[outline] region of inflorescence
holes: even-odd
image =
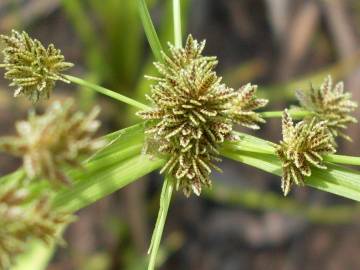
[[[288,194],[293,183],[300,185],[304,185],[304,177],[309,177],[311,174],[311,165],[321,169],[327,169],[323,162],[323,155],[334,153],[336,151],[332,142],[333,139],[327,127],[327,121],[318,121],[316,117],[314,117],[309,121],[304,120],[294,125],[292,120],[287,110],[285,110],[282,119],[282,129],[283,139],[276,148],[276,152],[279,158],[282,162],[283,173],[281,187],[285,196]]]
[[[67,83],[69,82],[61,73],[74,65],[73,64],[65,61],[64,57],[59,49],[56,49],[52,43],[46,49],[38,40],[30,38],[26,32],[19,33],[13,29],[11,36],[1,35],[0,38],[6,44],[6,48],[3,50],[4,58],[4,62],[1,66],[6,69],[5,78],[11,80],[10,86],[16,87],[14,96],[24,95],[25,96],[35,103],[40,99],[49,98],[57,80],[59,80]]]
[[[17,137],[5,137],[0,140],[0,147],[7,152],[23,158],[24,168],[28,178],[44,178],[53,182],[66,184],[70,182],[67,175],[62,170],[64,165],[80,167],[79,158],[84,155],[90,155],[103,146],[103,140],[93,138],[101,123],[96,118],[99,112],[99,108],[95,107],[87,116],[81,112],[74,112],[73,100],[69,100],[63,103],[56,102],[51,105],[43,115],[38,115],[30,114],[27,121],[21,121],[16,124]]]
[[[341,131],[346,128],[349,123],[357,123],[357,119],[350,115],[357,107],[357,103],[351,100],[351,93],[347,92],[344,92],[344,82],[339,82],[333,87],[332,79],[329,74],[319,88],[311,87],[309,92],[301,91],[297,91],[297,97],[302,107],[309,111],[320,121],[326,121],[326,125],[334,138],[334,139],[338,136],[342,137],[348,140],[352,139]],[[333,140],[334,144],[335,140]]]
[[[38,239],[49,245],[52,241],[62,242],[62,238],[59,238],[58,233],[61,227],[73,221],[74,217],[70,214],[52,209],[50,202],[47,196],[42,195],[36,199],[32,198],[27,190],[16,185],[5,187],[3,183],[0,192],[0,269],[9,269],[14,262],[16,256],[24,251],[27,243],[31,240]]]
[[[257,99],[255,95],[257,86],[248,84],[237,90],[227,87],[217,75],[214,69],[218,62],[216,57],[203,56],[202,52],[206,41],[199,42],[190,35],[187,40],[185,48],[177,48],[169,44],[170,52],[169,56],[163,53],[163,63],[154,63],[160,74],[160,77],[148,77],[156,82],[151,87],[151,96],[146,96],[154,106],[153,110],[138,112],[139,116],[149,121],[149,127],[146,131],[150,140],[157,142],[159,153],[167,156],[167,162],[161,171],[172,175],[176,180],[177,189],[181,188],[186,196],[190,195],[192,190],[198,196],[201,192],[202,186],[211,186],[211,181],[209,177],[212,169],[220,170],[213,162],[219,160],[219,145],[231,137],[234,124],[239,124],[254,129],[259,128],[258,123],[263,123],[264,121],[259,114],[253,111],[266,105],[268,101],[263,99]]]

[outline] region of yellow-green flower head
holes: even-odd
[[[310,121],[302,121],[294,125],[292,120],[287,110],[285,110],[282,119],[282,129],[283,139],[277,147],[276,152],[282,163],[282,167],[283,171],[281,187],[285,196],[288,194],[293,183],[297,185],[304,185],[304,177],[307,177],[311,175],[311,165],[321,169],[327,169],[323,162],[323,155],[333,153],[336,151],[332,143],[332,137],[328,130],[326,121],[317,122],[317,118],[314,118]]]
[[[48,99],[57,81],[58,80],[68,83],[70,82],[61,73],[74,65],[66,61],[60,50],[55,48],[53,44],[50,44],[46,49],[38,40],[30,38],[26,32],[19,33],[13,29],[11,36],[0,35],[0,39],[7,45],[3,51],[4,62],[1,66],[6,69],[5,78],[11,80],[10,86],[16,87],[14,95],[15,97],[23,95],[30,99],[34,103],[41,99]]]
[[[254,110],[265,105],[268,101],[255,98],[256,86],[248,84],[237,91],[224,85],[214,70],[218,62],[216,57],[203,56],[202,52],[205,45],[205,41],[199,43],[190,35],[187,40],[185,48],[177,48],[169,44],[170,52],[169,56],[163,53],[164,63],[154,63],[160,74],[160,77],[147,77],[155,81],[151,88],[151,95],[147,97],[153,105],[153,110],[139,112],[140,117],[149,121],[149,127],[146,132],[150,140],[158,145],[158,151],[167,157],[168,161],[161,171],[172,175],[176,180],[178,189],[181,188],[187,197],[192,191],[199,196],[202,186],[211,186],[210,174],[212,168],[220,170],[213,162],[218,160],[218,146],[230,137],[234,124],[238,123],[251,128],[258,128],[257,122],[265,122]]]
[[[333,87],[332,79],[329,74],[319,88],[311,87],[310,92],[297,91],[297,97],[302,107],[311,112],[317,117],[319,121],[327,121],[327,126],[334,138],[338,136],[342,137],[348,140],[352,139],[342,132],[342,129],[346,129],[348,124],[353,123],[357,123],[357,119],[350,114],[358,107],[357,103],[351,100],[351,93],[347,92],[344,92],[344,82],[339,82]]]
[[[51,105],[43,115],[36,115],[30,114],[27,121],[21,121],[16,124],[16,129],[19,136],[3,138],[0,142],[3,149],[11,154],[23,157],[23,162],[26,173],[29,178],[43,178],[60,183],[70,183],[69,179],[63,172],[63,165],[74,166],[80,166],[80,160],[81,156],[91,155],[103,145],[103,140],[93,138],[101,123],[95,119],[99,112],[99,108],[94,108],[87,116],[81,112],[74,112],[72,99],[64,103],[56,102]]]
[[[16,256],[25,251],[28,243],[32,240],[40,240],[49,245],[52,240],[62,241],[62,239],[58,239],[57,232],[63,224],[67,224],[74,220],[71,215],[57,211],[51,208],[49,200],[43,196],[39,199],[34,200],[26,190],[15,185],[8,187],[3,186],[0,190],[0,269],[10,269],[11,265],[16,261]]]

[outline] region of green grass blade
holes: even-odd
[[[140,16],[144,29],[146,35],[151,48],[154,55],[157,60],[157,61],[161,62],[163,61],[161,53],[162,49],[162,47],[158,37],[154,26],[151,19],[145,0],[138,0],[138,7]]]
[[[67,79],[72,82],[81,86],[83,86],[107,96],[119,101],[143,110],[149,109],[149,107],[135,100],[120,94],[114,91],[105,88],[100,86],[86,81],[80,78],[75,77],[70,75],[65,75],[66,79]]]
[[[354,170],[348,169],[344,167],[330,163],[327,163],[328,170],[323,170],[315,168],[312,168],[312,173],[311,177],[306,178],[306,185],[331,193],[351,199],[358,201],[360,201],[360,173]],[[260,169],[275,175],[281,176],[282,174],[281,164],[275,154],[265,154],[235,150],[227,149],[222,149],[222,154],[226,157]],[[280,184],[280,178],[279,180],[279,186]]]
[[[153,233],[150,246],[148,252],[150,254],[150,258],[148,266],[148,270],[154,270],[155,268],[156,258],[160,245],[161,238],[163,233],[165,223],[174,187],[173,185],[173,181],[170,177],[166,177],[162,189],[160,199],[160,207],[157,219]]]
[[[332,154],[324,157],[324,158],[326,161],[340,164],[355,165],[360,166],[360,157],[348,156],[342,155],[338,155]]]
[[[64,209],[71,212],[76,211],[87,206],[133,182],[137,179],[159,168],[163,165],[163,160],[152,158],[141,153],[136,156],[117,163],[107,168],[102,168],[100,172],[97,173],[91,170],[87,171],[88,166],[85,167],[85,172],[76,172],[69,175],[73,176],[76,175],[76,181],[71,188],[65,189],[57,193],[54,199],[53,204],[54,207]]]

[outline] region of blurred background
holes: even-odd
[[[176,194],[170,209],[159,257],[160,269],[232,270],[251,269],[295,269],[360,269],[360,206],[354,202],[309,188],[295,188],[286,199],[281,195],[280,179],[250,167],[226,160],[221,165],[225,173],[214,175],[214,188],[198,197],[185,198],[181,193]],[[248,82],[259,84],[259,95],[271,99],[267,110],[280,110],[295,103],[294,90],[309,88],[311,82],[317,87],[328,73],[336,80],[344,80],[347,90],[352,92],[355,100],[360,102],[360,0],[181,0],[184,36],[191,32],[196,39],[207,39],[206,55],[218,55],[220,63],[217,70],[231,87],[237,88]],[[45,44],[53,43],[62,50],[68,61],[76,64],[71,73],[142,101],[149,90],[148,82],[142,78],[144,74],[156,74],[152,64],[154,60],[149,49],[137,11],[137,0],[0,0],[0,32],[8,34],[11,29],[25,30]],[[130,270],[145,269],[147,248],[157,213],[162,178],[155,172],[78,213],[79,219],[67,229],[65,236],[67,247],[58,249],[48,270]],[[133,109],[87,90],[59,83],[53,95],[59,99],[74,96],[79,107],[85,111],[98,103],[102,108],[102,135],[137,122]],[[0,135],[12,134],[14,122],[25,117],[31,105],[24,99],[12,99],[13,91],[0,76]],[[148,4],[162,44],[173,40],[171,5],[169,0],[148,0]],[[360,155],[359,125],[352,125],[348,132],[354,139],[353,143],[340,141],[339,154]],[[272,119],[254,135],[277,142],[280,138],[280,119]],[[9,173],[19,167],[19,160],[0,155],[1,174]]]

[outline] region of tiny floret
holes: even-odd
[[[148,141],[154,142],[158,147],[157,152],[166,157],[167,161],[161,171],[172,175],[176,180],[177,189],[182,189],[185,195],[189,196],[192,192],[200,196],[202,186],[211,186],[210,174],[212,169],[221,170],[213,163],[220,160],[218,156],[218,146],[231,136],[233,125],[237,123],[250,128],[259,128],[258,123],[264,122],[260,115],[252,110],[265,106],[268,100],[256,99],[256,86],[248,84],[237,90],[227,87],[217,75],[214,69],[218,62],[216,57],[203,56],[202,52],[205,46],[205,41],[199,42],[190,35],[184,48],[177,48],[169,44],[170,52],[169,56],[163,53],[163,63],[154,63],[160,74],[160,77],[147,77],[155,82],[151,87],[151,95],[147,97],[153,106],[152,110],[144,111],[137,113],[140,117],[148,121],[148,127],[146,131],[148,135]]]
[[[326,170],[323,160],[323,155],[326,154],[335,153],[335,149],[332,143],[332,137],[327,127],[326,121],[317,122],[315,117],[308,121],[302,121],[294,125],[292,120],[287,110],[285,110],[282,119],[282,129],[283,139],[276,148],[276,152],[282,163],[282,169],[283,171],[281,187],[285,196],[288,194],[291,188],[292,184],[300,185],[304,185],[304,177],[309,177],[311,174],[311,166]]]
[[[22,157],[25,171],[29,179],[40,178],[44,178],[57,183],[63,183],[67,184],[71,181],[63,171],[63,165],[80,167],[81,156],[91,155],[103,145],[103,140],[94,138],[95,133],[101,124],[96,118],[99,113],[99,108],[95,108],[87,115],[73,110],[74,105],[72,99],[63,103],[54,102],[43,115],[38,115],[30,114],[27,121],[21,121],[16,124],[17,137],[5,137],[0,140],[1,148],[10,153]]]
[[[38,40],[30,38],[28,34],[24,31],[20,33],[14,30],[13,30],[10,36],[2,35],[1,34],[0,39],[7,45],[3,51],[4,58],[4,62],[1,66],[6,69],[5,78],[11,80],[10,86],[16,87],[14,95],[15,97],[23,95],[35,103],[40,99],[45,99],[49,98],[57,80],[69,83],[62,73],[64,71],[73,66],[73,64],[65,61],[64,57],[59,49],[56,49],[52,43],[46,49]]]
[[[333,87],[332,79],[329,74],[319,88],[310,87],[310,92],[301,91],[297,91],[297,97],[302,107],[312,112],[319,121],[325,121],[328,128],[334,138],[338,136],[342,137],[350,141],[350,137],[343,133],[342,129],[346,129],[348,124],[357,122],[357,119],[350,114],[357,108],[358,104],[351,100],[351,93],[347,92],[344,92],[344,82],[339,82]]]

